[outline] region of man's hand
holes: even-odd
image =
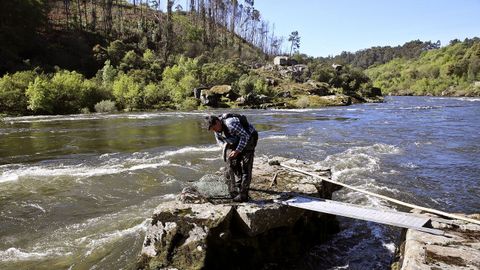
[[[228,157],[230,158],[228,159],[232,159],[237,157],[240,153],[240,152],[235,150],[231,152]]]

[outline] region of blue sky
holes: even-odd
[[[409,41],[419,39],[423,41],[441,41],[442,45],[447,45],[450,40],[457,38],[461,40],[474,37],[480,37],[480,0],[333,0],[255,0],[255,6],[260,12],[263,19],[275,24],[275,32],[277,36],[283,36],[287,38],[292,31],[298,31],[301,38],[300,52],[313,56],[321,56],[336,55],[344,51],[354,52],[358,50],[376,46],[397,46]]]

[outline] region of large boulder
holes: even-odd
[[[329,215],[323,215],[304,210],[290,208],[286,206],[263,202],[251,202],[238,205],[224,204],[216,205],[211,203],[193,204],[186,204],[177,201],[163,203],[156,209],[151,222],[147,230],[140,258],[137,264],[138,269],[261,269],[267,265],[279,267],[300,258],[313,246],[338,231],[338,224],[335,218]]]
[[[352,103],[352,98],[349,96],[341,94],[336,94],[338,95],[333,95],[321,96],[320,98],[324,100],[325,104],[328,104],[328,106],[344,106],[351,105]]]
[[[321,82],[317,82],[309,80],[306,84],[312,87],[306,91],[311,95],[323,96],[332,95],[332,92],[329,85],[327,83]]]
[[[176,201],[161,203],[154,212],[151,222],[147,230],[142,251],[142,257],[139,263],[138,269],[155,269],[167,267],[172,267],[180,269],[201,269],[205,265],[205,261],[207,257],[207,247],[209,238],[218,238],[222,237],[224,233],[228,233],[229,224],[233,210],[232,206],[224,205],[214,205],[210,203],[194,204],[183,203]]]
[[[209,88],[205,87],[198,87],[193,89],[193,93],[195,98],[200,99],[201,97],[201,91]]]
[[[240,106],[257,106],[257,107],[263,104],[269,103],[271,102],[271,98],[263,94],[259,95],[252,93],[247,94],[236,99],[236,103]]]
[[[306,211],[296,208],[289,207],[281,204],[264,203],[256,204],[247,203],[239,205],[236,209],[236,212],[240,218],[241,221],[239,225],[244,232],[250,236],[255,236],[275,228],[286,227],[290,227],[294,225],[304,213]]]
[[[216,107],[218,106],[220,101],[223,97],[231,101],[237,100],[238,96],[239,95],[235,93],[230,85],[216,85],[218,86],[214,86],[209,89],[205,89],[201,90],[200,97],[201,102],[202,104],[207,106]]]
[[[200,96],[200,100],[202,105],[204,105],[212,107],[217,107],[221,96],[217,94],[213,93],[212,93],[208,90],[202,90]]]
[[[295,261],[303,257],[310,248],[339,231],[338,223],[334,216],[294,208],[279,204],[273,203],[273,199],[294,194],[292,190],[302,190],[307,183],[313,187],[307,193],[319,196],[322,190],[330,196],[334,189],[326,189],[327,185],[313,179],[307,180],[297,188],[294,183],[302,177],[298,174],[287,172],[277,165],[279,161],[293,166],[300,165],[309,171],[329,177],[329,170],[318,171],[318,167],[300,164],[293,160],[278,158],[269,165],[268,158],[260,157],[255,160],[250,202],[235,204],[230,200],[224,201],[212,199],[206,203],[196,189],[184,189],[176,201],[162,203],[155,210],[151,222],[148,226],[140,258],[136,269],[236,269],[295,268]],[[272,181],[272,175],[275,175],[276,185]]]

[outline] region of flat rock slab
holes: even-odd
[[[305,212],[304,210],[297,209],[283,205],[268,203],[257,204],[247,203],[236,206],[236,212],[241,221],[240,223],[242,230],[250,236],[254,236],[275,228],[293,226]]]
[[[281,267],[287,261],[295,260],[307,252],[309,248],[339,231],[338,223],[334,216],[298,209],[275,203],[273,199],[292,194],[306,194],[316,196],[331,196],[333,191],[338,190],[327,183],[286,171],[279,166],[268,165],[269,158],[259,157],[255,162],[250,195],[252,199],[245,203],[234,203],[230,200],[217,200],[204,196],[193,188],[185,188],[175,201],[161,203],[155,210],[151,222],[148,227],[137,269],[258,269],[268,265]],[[283,162],[329,177],[330,172],[314,166],[286,159],[278,158]],[[272,186],[272,178],[275,174],[277,182]]]
[[[316,164],[308,163],[298,160],[281,157],[275,157],[271,158],[265,157],[255,157],[253,172],[253,176],[250,195],[254,200],[271,200],[276,199],[285,193],[295,193],[307,195],[319,196],[327,199],[331,198],[331,194],[335,191],[340,189],[340,187],[318,179],[288,170],[278,165],[273,165],[277,162],[294,167],[298,167],[306,171],[330,178],[332,174],[328,168],[321,167]]]
[[[480,226],[456,220],[455,221],[445,220],[444,222],[435,215],[430,215],[432,218],[432,227],[436,229],[441,229],[445,231],[447,235],[441,236],[409,229],[406,233],[405,240],[402,246],[403,251],[401,251],[399,261],[392,266],[392,269],[401,269],[405,270],[418,269],[480,269]],[[467,216],[478,219],[480,214]]]

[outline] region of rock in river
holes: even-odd
[[[340,229],[334,216],[302,210],[274,203],[273,199],[298,193],[319,196],[319,194],[329,197],[337,188],[322,182],[285,171],[280,166],[268,165],[268,158],[257,158],[251,190],[252,200],[246,203],[235,204],[228,200],[198,199],[198,196],[187,196],[183,193],[179,198],[195,198],[195,203],[180,200],[161,203],[155,210],[146,234],[142,251],[137,265],[138,269],[283,269],[292,265],[314,245],[325,240]],[[293,160],[281,159],[281,162],[300,165],[305,169],[309,164],[299,164]],[[274,174],[277,185],[273,185],[272,178]],[[329,170],[317,173],[328,175]],[[311,171],[316,171],[312,166]]]

